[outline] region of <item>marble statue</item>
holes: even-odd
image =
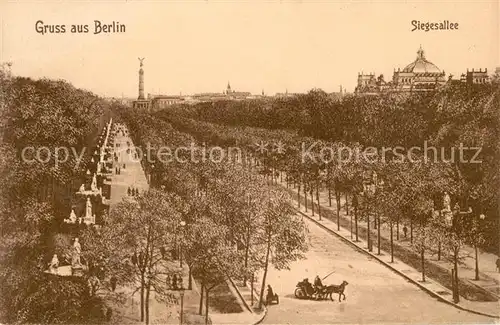
[[[92,215],[92,205],[89,197],[88,199],[87,197],[86,206],[85,218],[90,218]]]
[[[92,180],[91,187],[91,191],[95,191],[99,190],[97,188],[97,183],[96,174],[94,173]]]
[[[80,257],[81,253],[81,246],[79,242],[78,238],[75,238],[73,246],[72,259],[72,267],[82,266],[81,265]]]
[[[79,189],[79,192],[82,193],[85,191],[85,186],[83,182]]]
[[[57,254],[54,254],[52,259],[50,263],[49,264],[49,269],[50,273],[57,274],[58,272],[59,262]]]
[[[89,175],[91,174],[89,169],[88,168],[86,174]]]
[[[72,209],[70,214],[69,219],[64,219],[65,224],[66,223],[70,223],[72,224],[76,223],[77,219],[77,217],[74,211],[74,209]]]
[[[444,192],[443,203],[443,210],[447,211],[451,211],[451,199],[448,193],[446,192]]]

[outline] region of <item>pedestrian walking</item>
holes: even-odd
[[[114,292],[116,288],[117,282],[117,278],[114,276],[113,275],[110,279],[110,283],[112,291]]]
[[[500,259],[499,257],[496,261],[496,266],[499,273],[500,273]]]
[[[108,307],[106,311],[106,321],[110,322],[109,321],[111,320],[112,316],[112,308],[110,307]]]
[[[127,192],[128,196],[132,195],[131,194],[131,189],[132,188],[128,187]]]
[[[403,228],[404,237],[407,238],[407,234],[408,228],[407,230],[406,224]]]

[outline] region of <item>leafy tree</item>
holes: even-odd
[[[268,268],[271,263],[276,269],[287,269],[290,262],[303,258],[307,248],[305,230],[305,225],[302,220],[295,216],[295,212],[290,203],[289,197],[282,191],[275,189],[271,189],[268,198],[264,204],[267,206],[261,232],[259,232],[259,241],[264,246],[263,255],[260,260],[264,269],[260,293],[259,308],[262,308]]]
[[[135,256],[133,265],[128,267],[133,269],[133,277],[136,283],[140,283],[136,290],[140,290],[141,300],[141,321],[149,322],[149,307],[151,292],[155,292],[157,298],[166,300],[171,299],[165,279],[168,274],[177,271],[177,267],[168,261],[162,253],[163,249],[168,250],[172,248],[176,241],[176,232],[181,221],[179,212],[174,209],[177,198],[175,195],[152,189],[137,197],[135,201],[124,201],[118,204],[113,212],[110,221],[104,226],[113,228],[114,236],[121,236],[127,251],[119,253],[130,256]],[[115,256],[118,260],[121,256]]]

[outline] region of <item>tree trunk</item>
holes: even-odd
[[[321,211],[320,206],[319,189],[319,184],[317,184],[316,191],[316,197],[318,208],[318,213],[319,219],[321,222]]]
[[[475,252],[475,279],[476,281],[479,280],[479,272],[478,255],[478,249],[477,245],[474,246]]]
[[[246,241],[245,253],[245,262],[244,260],[245,273],[243,279],[243,286],[246,286],[247,280],[247,273],[248,263],[249,251],[250,233],[250,227],[247,227]]]
[[[410,215],[410,243],[413,244],[413,219]]]
[[[209,323],[209,289],[207,288],[205,289],[206,293],[206,297],[205,312],[205,325],[208,325]]]
[[[396,240],[398,241],[400,240],[399,229],[399,217],[398,215],[396,222]]]
[[[439,239],[438,244],[438,253],[437,251],[438,255],[438,261],[440,261],[441,257],[441,242]]]
[[[146,325],[150,324],[149,323],[149,311],[150,293],[150,288],[151,286],[150,281],[149,279],[148,284],[146,290],[145,308],[145,319]]]
[[[336,203],[337,221],[337,229],[339,232],[340,228],[340,192],[337,190],[335,190]]]
[[[328,191],[329,207],[330,207],[332,206],[332,202],[331,189],[329,185],[328,187]]]
[[[314,202],[313,193],[313,189],[311,186],[310,194],[311,200],[311,204],[312,214],[314,217]]]
[[[304,200],[304,205],[306,213],[308,211],[307,204],[307,193],[305,184],[304,182],[303,188]]]
[[[371,234],[370,225],[370,213],[367,213],[367,241],[368,249],[371,253],[372,249],[371,242],[371,237],[370,232]]]
[[[188,265],[189,269],[188,274],[189,278],[188,279],[188,290],[192,290],[192,266],[190,265]]]
[[[391,251],[391,263],[395,262],[394,261],[394,251],[393,234],[393,223],[391,220],[390,225],[390,233]],[[379,238],[379,248],[380,246],[380,236]],[[379,250],[380,252],[380,247]]]
[[[300,210],[300,196],[301,184],[302,183],[298,182],[297,191],[297,199],[298,207]]]
[[[348,194],[346,190],[345,195],[345,199],[346,203],[345,204],[346,210],[346,214],[349,215],[349,209],[348,198]]]
[[[357,207],[354,207],[354,211],[355,225],[355,234],[356,242],[360,241],[359,240],[358,235],[358,214]]]
[[[454,248],[454,260],[455,280],[454,278],[455,284],[455,293],[454,302],[457,303],[460,301],[459,295],[458,278],[458,256],[459,250],[458,248]]]
[[[203,315],[203,300],[204,290],[205,288],[203,282],[201,283],[200,296],[199,311],[199,315]]]
[[[425,265],[424,252],[424,248],[422,248],[421,251],[421,260],[422,276],[422,282],[425,282]]]
[[[377,217],[376,215],[377,221],[377,254],[380,255],[381,244],[380,231],[380,213],[377,213]],[[391,237],[392,235],[392,222],[391,224]],[[391,243],[392,246],[392,241]],[[392,238],[390,239],[392,240]],[[391,248],[392,250],[392,247]]]
[[[353,240],[353,216],[351,213],[350,218],[350,239]]]
[[[268,268],[270,251],[271,245],[271,233],[269,233],[268,238],[267,248],[265,264],[264,269],[263,279],[262,282],[260,295],[259,302],[259,309],[262,309],[262,307],[264,295],[266,280]]]
[[[141,308],[140,312],[141,316],[141,322],[144,321],[144,302],[145,304],[144,297],[144,293],[145,295],[144,288],[145,284],[144,273],[142,273],[141,276],[141,287],[140,291],[141,299]]]
[[[251,305],[253,309],[254,301],[254,273],[252,273],[251,282]]]

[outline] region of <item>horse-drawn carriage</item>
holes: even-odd
[[[314,288],[310,282],[304,280],[297,283],[295,291],[295,297],[299,299],[307,299],[322,300],[330,298],[333,302],[333,294],[338,292],[339,296],[339,302],[341,301],[341,297],[343,296],[343,300],[347,299],[344,293],[345,288],[348,283],[347,281],[343,281],[340,285],[332,285],[324,286],[321,288]]]

